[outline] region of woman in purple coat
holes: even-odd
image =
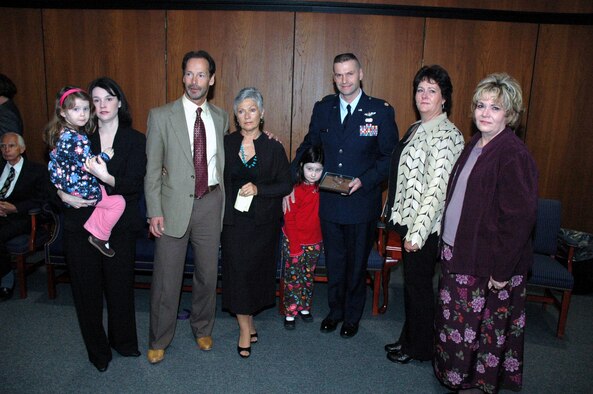
[[[522,384],[523,353],[525,320],[526,276],[533,262],[531,240],[531,234],[536,218],[538,173],[533,159],[523,142],[517,137],[511,128],[517,125],[522,108],[522,93],[517,81],[506,74],[491,74],[479,83],[474,94],[472,104],[474,121],[479,131],[465,148],[454,167],[449,184],[443,221],[441,259],[442,271],[435,322],[436,346],[434,366],[436,376],[445,385],[460,392],[481,393],[495,393],[502,387],[518,391]]]

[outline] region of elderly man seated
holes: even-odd
[[[18,134],[11,131],[1,136],[0,147],[2,155],[0,162],[0,218],[0,302],[11,298],[14,286],[14,275],[12,271],[10,257],[4,245],[7,241],[19,235],[29,233],[31,225],[31,221],[28,211],[33,208],[40,207],[46,195],[48,174],[45,166],[26,159],[22,156],[26,148],[24,139]]]

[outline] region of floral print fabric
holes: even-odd
[[[439,283],[439,291],[435,321],[436,345],[434,368],[437,378],[445,385],[454,389],[478,388],[487,393],[495,393],[501,388],[520,391],[522,384],[526,290],[526,286],[523,275],[514,275],[502,290],[488,289],[489,278],[453,273],[448,270],[448,263],[453,253],[451,246],[444,245],[441,255],[442,273]]]
[[[290,256],[289,242],[287,238],[283,235],[282,252],[282,260],[284,264],[284,308],[286,316],[296,316],[298,312],[303,310],[310,311],[313,291],[314,277],[314,272],[322,250],[322,243],[302,246],[303,253],[297,256]]]
[[[96,178],[85,170],[84,163],[86,159],[93,156],[90,141],[86,135],[67,128],[62,133],[54,148],[50,153],[50,160],[48,164],[48,168],[51,182],[59,189],[67,193],[86,199],[96,199],[100,201],[102,196],[99,184]]]

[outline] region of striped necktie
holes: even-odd
[[[5,198],[7,193],[10,188],[11,184],[15,177],[15,171],[14,167],[10,166],[9,174],[4,184],[0,190],[0,199],[4,199]]]

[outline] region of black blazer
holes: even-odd
[[[115,186],[104,185],[108,195],[122,195],[126,201],[125,211],[113,230],[115,232],[125,229],[135,231],[141,229],[143,219],[139,215],[138,201],[142,194],[144,177],[146,170],[146,138],[143,134],[130,127],[119,126],[113,144],[114,156],[107,164],[108,172],[115,177]],[[80,230],[95,208],[90,207],[77,209],[65,208],[65,228],[74,231]],[[91,149],[94,155],[98,155],[101,151],[100,134],[96,132],[89,136],[91,143]]]
[[[283,216],[282,207],[282,198],[291,192],[292,186],[289,163],[283,146],[279,142],[268,138],[264,133],[253,142],[258,160],[257,165],[259,169],[258,177],[255,183],[259,193],[253,198],[251,210],[253,210],[256,224],[262,224],[274,221],[280,222]],[[240,132],[235,132],[224,137],[225,161],[224,179],[226,194],[225,210],[223,224],[231,226],[234,222],[234,204],[238,191],[232,188],[230,171],[236,161],[243,138]]]
[[[16,215],[20,215],[24,216],[28,215],[28,211],[33,208],[40,208],[47,197],[49,178],[48,172],[46,167],[42,165],[23,158],[24,161],[22,168],[16,183],[11,194],[3,200],[13,204],[17,209]],[[0,173],[3,171],[7,161],[0,160]]]

